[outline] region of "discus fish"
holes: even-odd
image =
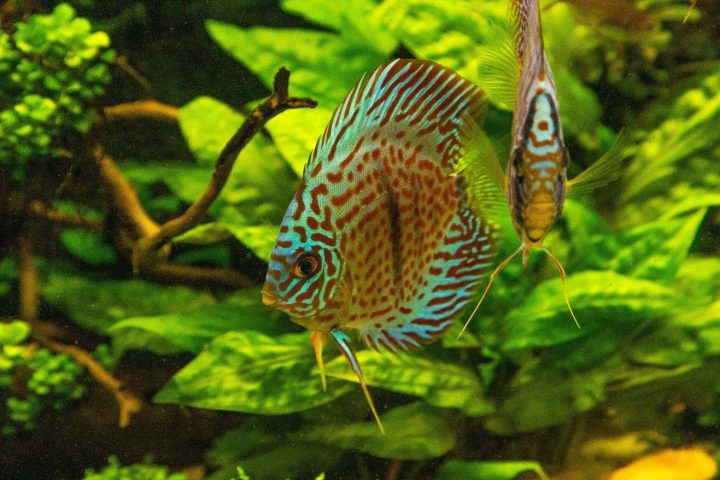
[[[599,160],[573,180],[567,182],[567,170],[570,159],[564,140],[556,88],[552,71],[546,57],[544,49],[538,0],[513,0],[511,10],[515,40],[514,49],[500,49],[493,61],[500,72],[510,66],[516,71],[508,73],[515,85],[513,102],[515,106],[511,135],[511,149],[508,162],[505,189],[514,228],[521,240],[521,245],[493,271],[481,298],[460,334],[466,329],[488,292],[495,278],[517,254],[522,253],[522,265],[526,267],[530,249],[537,248],[543,250],[555,264],[562,281],[562,293],[573,320],[580,326],[570,304],[565,285],[566,273],[561,263],[543,244],[544,239],[562,212],[568,188],[572,188],[573,193],[586,192],[619,178],[620,153],[627,138],[622,132],[611,149]],[[499,95],[507,95],[507,83],[489,79],[488,85],[497,86]],[[492,161],[493,157],[484,155],[483,160]],[[500,166],[488,166],[492,170],[500,170]]]
[[[394,352],[414,348],[437,339],[467,305],[480,281],[490,269],[496,254],[496,225],[487,219],[484,184],[494,188],[485,174],[464,158],[463,126],[481,120],[487,108],[486,96],[480,89],[448,69],[429,61],[396,60],[379,67],[363,77],[337,109],[306,164],[300,185],[283,218],[262,291],[263,303],[288,313],[293,321],[309,329],[323,385],[326,389],[322,349],[331,336],[356,375],[379,427],[383,428],[345,329],[355,329],[369,347]]]

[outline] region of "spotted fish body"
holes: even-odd
[[[309,159],[299,187],[285,214],[270,263],[263,292],[263,302],[288,313],[293,320],[312,331],[319,364],[321,347],[329,333],[351,363],[364,388],[363,378],[343,329],[356,329],[367,345],[392,351],[405,350],[437,339],[469,302],[477,285],[492,264],[495,254],[495,226],[484,217],[481,205],[474,205],[468,186],[473,180],[457,168],[464,153],[463,125],[481,118],[487,106],[483,92],[451,71],[429,61],[396,60],[379,67],[362,78],[337,109]]]
[[[507,194],[514,226],[526,248],[542,245],[543,240],[563,210],[567,186],[566,175],[569,159],[564,142],[553,75],[544,53],[538,0],[514,0],[512,9],[516,32],[516,53],[521,69],[513,123],[512,144],[507,173]]]

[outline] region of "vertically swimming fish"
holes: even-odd
[[[511,149],[508,162],[505,188],[513,225],[521,240],[521,246],[495,269],[477,306],[465,324],[464,331],[484,299],[495,277],[517,254],[522,253],[522,261],[525,268],[531,248],[538,248],[547,253],[557,268],[562,280],[562,291],[570,313],[577,324],[565,287],[565,271],[558,259],[543,245],[544,239],[562,212],[568,188],[572,187],[574,192],[587,191],[610,182],[619,177],[619,152],[623,142],[619,139],[606,155],[572,181],[567,182],[567,170],[570,160],[564,139],[556,88],[551,68],[545,55],[538,0],[512,0],[511,11],[515,40],[515,50],[499,51],[494,60],[499,71],[509,67],[516,70],[506,75],[506,81],[514,82],[514,112],[511,135]],[[500,95],[506,95],[508,90],[502,81],[490,79],[488,84],[497,86]],[[493,157],[486,155],[482,159],[492,161]],[[507,59],[507,53],[515,58]]]
[[[428,61],[396,60],[379,67],[362,78],[337,109],[306,164],[299,187],[285,214],[270,262],[262,294],[264,303],[288,313],[293,320],[309,329],[323,383],[326,387],[321,351],[330,335],[355,371],[378,425],[383,428],[344,328],[356,329],[367,345],[392,351],[405,350],[437,339],[469,302],[479,281],[488,271],[496,254],[495,225],[490,223],[483,208],[485,174],[463,158],[465,125],[480,120],[488,107],[483,91],[450,70]]]

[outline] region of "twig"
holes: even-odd
[[[179,109],[175,106],[163,103],[153,99],[148,99],[105,107],[103,111],[105,118],[110,121],[124,119],[147,118],[164,121],[177,121],[178,113]]]
[[[26,232],[21,232],[18,238],[18,261],[20,270],[19,281],[19,308],[20,318],[30,323],[36,323],[38,316],[39,299],[37,281],[38,278],[36,265],[33,260],[32,246]]]
[[[29,203],[27,208],[28,212],[34,216],[46,219],[61,226],[81,228],[98,232],[103,231],[103,224],[101,221],[52,209],[39,201],[36,200]]]
[[[72,357],[80,364],[86,367],[95,380],[113,394],[119,406],[119,415],[118,424],[120,428],[124,428],[128,426],[132,415],[137,412],[142,408],[142,401],[133,393],[125,389],[123,383],[106,370],[90,353],[76,346],[64,344],[52,340],[41,334],[33,332],[33,338],[39,343],[46,346],[56,352],[65,354]]]
[[[118,67],[126,73],[138,83],[144,91],[145,95],[150,96],[151,94],[151,86],[148,80],[134,67],[128,62],[127,57],[123,56],[119,56],[116,60],[115,63]]]
[[[255,284],[252,280],[233,270],[229,269],[202,267],[186,265],[181,265],[164,262],[148,262],[142,270],[143,276],[151,278],[161,282],[181,283],[189,285],[206,284],[217,285],[227,287],[233,289],[245,288]]]
[[[239,129],[227,143],[218,158],[211,180],[202,196],[197,200],[180,216],[163,224],[158,231],[146,236],[138,241],[134,258],[138,259],[162,246],[175,237],[189,230],[199,224],[202,217],[221,192],[229,176],[235,161],[241,151],[247,144],[263,127],[270,119],[288,109],[301,108],[314,108],[318,103],[308,98],[297,98],[288,96],[288,85],[290,72],[283,67],[275,74],[273,92],[270,98],[254,109],[247,117]]]
[[[127,225],[134,233],[136,239],[155,234],[159,229],[158,225],[146,212],[142,206],[134,190],[117,166],[112,158],[99,147],[95,147],[91,156],[96,165],[100,177],[104,184],[109,188],[113,203]]]
[[[391,464],[386,474],[385,480],[397,480],[401,468],[403,463],[401,460],[395,459]]]

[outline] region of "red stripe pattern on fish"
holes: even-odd
[[[463,125],[480,120],[488,105],[482,91],[450,70],[428,61],[396,60],[379,67],[362,78],[337,109],[309,159],[299,187],[284,217],[268,270],[262,297],[265,303],[288,313],[294,321],[310,329],[322,375],[322,347],[330,334],[357,374],[379,425],[379,421],[348,338],[340,329],[356,329],[367,345],[392,351],[406,350],[437,339],[469,302],[478,284],[494,261],[496,227],[484,217],[482,206],[473,204],[477,195],[468,193],[473,178],[457,168],[464,153]]]

